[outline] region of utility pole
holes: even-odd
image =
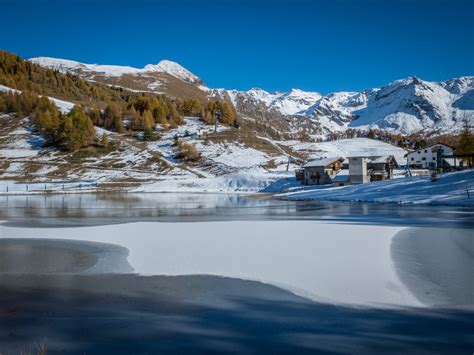
[[[217,126],[218,120],[221,116],[221,114],[220,110],[216,110],[215,112],[214,110],[214,116],[215,122],[214,133],[218,132],[217,131]]]
[[[289,168],[290,164],[293,160],[291,156],[288,156],[288,160],[286,168],[287,173],[289,170]]]

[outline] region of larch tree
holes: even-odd
[[[464,120],[463,123],[463,130],[460,137],[459,143],[457,147],[456,152],[458,154],[474,154],[474,136],[472,133],[472,128],[468,120]],[[473,163],[473,158],[469,156],[468,160],[470,165],[474,164]]]
[[[108,129],[111,129],[119,133],[123,133],[124,129],[121,110],[120,109],[118,105],[114,103],[109,103],[104,111],[104,127]]]
[[[95,128],[89,116],[86,115],[80,107],[75,106],[66,116],[63,122],[62,133],[62,141],[69,151],[76,151],[83,147],[90,145],[96,138],[96,133]]]
[[[143,119],[143,129],[149,129],[154,130],[155,124],[155,122],[152,114],[149,110],[145,110],[142,115]]]

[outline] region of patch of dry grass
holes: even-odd
[[[269,155],[274,156],[280,155],[280,152],[273,144],[266,140],[257,137],[255,132],[254,132],[246,126],[242,125],[239,129],[235,128],[231,128],[227,130],[215,133],[208,134],[204,139],[204,143],[207,144],[211,142],[215,144],[223,143],[221,144],[232,143],[239,143],[243,145],[248,148],[252,148],[263,152]]]

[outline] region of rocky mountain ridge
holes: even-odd
[[[52,69],[75,74],[87,80],[102,82],[136,91],[163,93],[178,98],[195,97],[202,101],[215,97],[230,100],[243,118],[262,120],[284,132],[296,133],[301,132],[316,138],[324,138],[330,132],[342,132],[349,128],[368,130],[379,129],[393,133],[406,135],[420,133],[428,135],[439,133],[456,133],[461,130],[463,119],[474,123],[474,77],[469,76],[451,79],[443,82],[428,82],[416,77],[412,77],[395,81],[381,88],[370,89],[359,92],[337,92],[324,95],[317,92],[307,92],[297,89],[286,92],[270,92],[257,88],[244,91],[208,88],[200,78],[177,63],[164,60],[155,65],[147,65],[142,69],[124,66],[85,64],[73,61],[53,58],[41,57],[29,59],[34,63]]]

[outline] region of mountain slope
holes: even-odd
[[[439,133],[458,133],[461,129],[463,119],[467,119],[474,123],[474,77],[461,77],[438,83],[424,81],[415,77],[395,81],[382,88],[371,89],[360,92],[337,92],[326,95],[294,89],[288,92],[268,92],[262,89],[255,88],[245,91],[207,88],[201,79],[175,62],[163,60],[156,65],[147,65],[142,69],[125,66],[86,64],[68,60],[43,57],[29,59],[33,62],[48,68],[75,74],[87,80],[96,81],[137,91],[147,91],[166,94],[178,98],[194,97],[205,103],[210,97],[230,100],[242,118],[256,120],[262,124],[272,126],[283,134],[308,136],[315,138],[324,138],[331,132],[342,132],[349,128],[362,129],[379,129],[398,134],[422,133],[427,135]]]
[[[459,95],[453,94],[446,90],[442,84],[423,81],[415,77],[413,78],[396,81],[385,87],[372,93],[367,99],[367,107],[353,111],[354,119],[351,123],[352,127],[368,125],[368,126],[404,134],[408,134],[425,130],[440,130],[447,132],[461,127],[461,116],[459,110],[453,107],[453,101],[459,99]]]
[[[372,89],[359,92],[338,92],[318,97],[314,95],[310,97],[314,100],[313,104],[306,107],[300,102],[309,102],[307,98],[309,93],[292,91],[293,94],[269,93],[260,89],[253,89],[245,92],[229,91],[234,103],[239,110],[247,110],[277,112],[285,116],[296,116],[308,118],[324,132],[344,131],[348,128],[367,129],[379,129],[400,134],[424,133],[428,134],[439,133],[458,133],[462,127],[462,120],[467,119],[474,123],[474,77],[462,77],[439,83],[428,82],[415,77],[396,81],[380,89]],[[285,110],[286,107],[298,107],[302,110]]]
[[[254,88],[244,92],[233,90],[227,90],[235,106],[239,99],[246,100],[253,100],[263,102],[268,109],[275,110],[283,115],[296,115],[302,113],[317,102],[322,96],[320,93],[314,92],[307,92],[297,89],[292,89],[291,91],[283,93],[279,92],[269,93],[264,90],[258,88]]]
[[[69,60],[45,57],[30,58],[30,62],[49,69],[56,70],[62,73],[70,73],[87,80],[104,83],[112,86],[121,87],[134,91],[144,92],[161,93],[173,97],[183,99],[193,97],[198,99],[203,102],[207,101],[207,96],[205,92],[198,87],[204,84],[201,79],[177,63],[167,60],[163,60],[155,65],[149,64],[142,68],[137,68],[126,66],[109,65],[87,64]]]

